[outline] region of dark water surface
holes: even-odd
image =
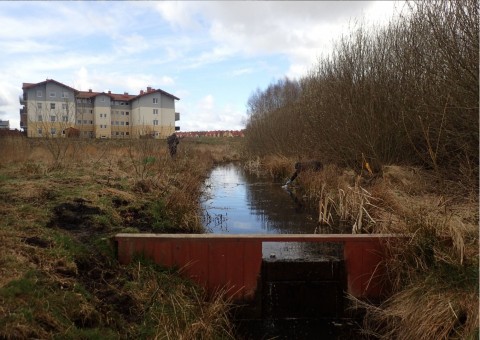
[[[227,164],[215,167],[205,183],[205,188],[202,203],[204,214],[204,226],[213,233],[252,234],[299,234],[314,233],[316,226],[317,217],[304,209],[299,201],[293,194],[282,187],[283,183],[273,183],[271,178],[263,178],[246,172],[240,164]]]

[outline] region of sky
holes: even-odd
[[[180,112],[179,131],[238,130],[244,128],[247,120],[247,100],[258,89],[262,90],[282,78],[298,79],[307,74],[321,58],[331,53],[334,42],[343,34],[348,34],[355,22],[383,25],[397,12],[403,2],[383,1],[231,1],[116,1],[112,2],[82,1],[0,1],[0,120],[9,120],[11,129],[19,128],[19,97],[22,93],[22,83],[37,83],[50,78],[81,91],[107,92],[137,94],[148,86],[166,91],[181,99],[176,102],[176,112]]]

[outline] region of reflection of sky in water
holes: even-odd
[[[229,164],[216,167],[206,181],[202,204],[205,214],[205,226],[215,233],[314,233],[316,217],[303,212],[289,194],[281,187],[282,183],[274,183],[270,180],[256,177],[248,174],[239,166]]]

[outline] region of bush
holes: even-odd
[[[367,28],[360,24],[348,35],[341,38],[328,58],[321,59],[309,75],[297,81],[285,79],[269,86],[266,90],[253,93],[248,102],[249,117],[245,133],[247,150],[253,156],[272,154],[301,158],[318,158],[322,161],[359,168],[367,161],[375,170],[386,164],[399,164],[422,165],[438,172],[478,183],[478,103],[479,93],[478,84],[479,66],[478,3],[474,0],[460,2],[443,1],[407,3],[405,12],[385,28]]]

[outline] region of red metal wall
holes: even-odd
[[[206,288],[210,293],[214,293],[217,289],[227,288],[234,300],[246,300],[253,299],[261,269],[262,257],[262,242],[334,242],[343,244],[344,252],[344,258],[347,274],[347,285],[348,293],[359,298],[380,298],[385,291],[383,260],[385,256],[385,243],[398,237],[394,235],[349,235],[339,234],[317,235],[228,235],[206,234],[117,234],[115,238],[118,248],[118,257],[121,264],[129,264],[136,254],[141,254],[166,267],[178,267],[183,275],[195,281]]]

